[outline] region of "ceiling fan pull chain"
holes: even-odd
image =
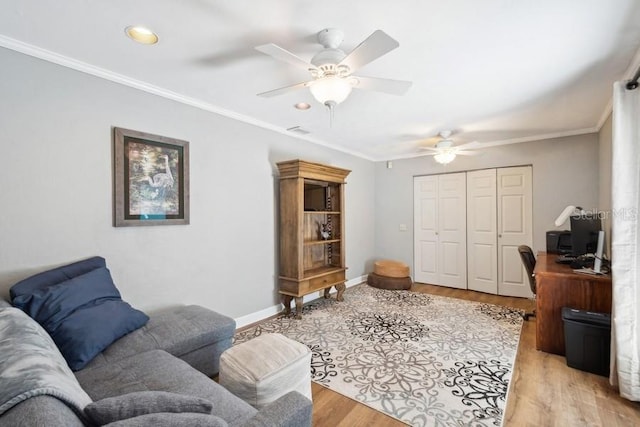
[[[334,114],[334,110],[336,105],[337,105],[335,101],[326,101],[325,104],[327,107],[329,111],[330,126],[331,128],[333,124]]]

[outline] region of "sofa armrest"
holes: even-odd
[[[242,427],[271,427],[275,426],[282,427],[303,427],[312,425],[312,411],[313,405],[310,400],[298,392],[292,391],[281,397],[277,400],[263,407],[258,413],[248,420],[241,424]]]
[[[60,400],[54,397],[46,395],[38,395],[27,399],[14,406],[6,412],[0,418],[0,426],[24,427],[45,426],[85,427],[85,425],[72,409]]]

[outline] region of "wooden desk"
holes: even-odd
[[[610,275],[593,276],[574,272],[569,265],[555,263],[557,255],[540,252],[537,256],[535,269],[536,289],[536,350],[565,355],[564,326],[561,313],[562,307],[568,307],[596,312],[611,313],[612,295],[612,281]]]

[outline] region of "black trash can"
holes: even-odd
[[[605,376],[609,376],[610,352],[611,319],[609,314],[592,312],[584,310],[579,310],[563,306],[562,315],[564,324],[565,346],[567,365],[573,368]]]

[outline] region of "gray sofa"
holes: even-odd
[[[312,403],[298,392],[291,392],[258,411],[209,378],[218,372],[220,354],[231,345],[236,323],[232,319],[198,306],[183,306],[150,315],[146,325],[128,334],[114,342],[82,369],[73,373],[79,384],[94,403],[111,402],[108,398],[122,399],[115,412],[131,405],[146,406],[145,401],[137,400],[141,392],[156,392],[168,396],[183,395],[209,403],[204,413],[169,411],[124,419],[111,425],[116,426],[176,425],[197,426],[311,426]],[[56,397],[45,394],[27,398],[0,415],[0,426],[75,426],[96,425]],[[8,302],[0,300],[0,310],[9,306]],[[0,376],[0,390],[5,379]]]

